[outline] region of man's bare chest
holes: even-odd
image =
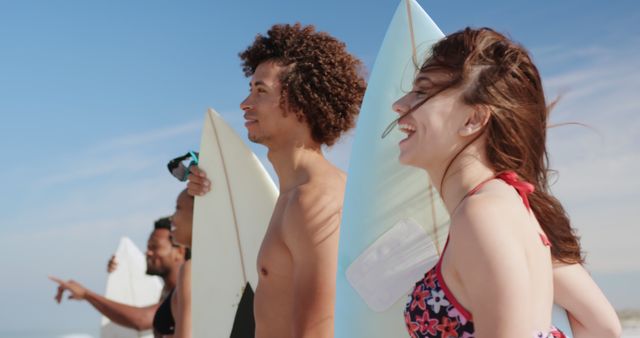
[[[291,253],[285,242],[286,231],[285,227],[286,201],[279,200],[276,205],[275,209],[266,232],[258,255],[257,267],[261,278],[269,277],[271,275],[281,276],[285,275],[289,275],[292,267],[292,260]]]

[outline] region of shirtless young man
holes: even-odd
[[[333,145],[343,132],[353,127],[366,85],[361,73],[361,62],[346,51],[343,43],[325,33],[316,32],[313,26],[296,25],[274,25],[265,36],[258,35],[253,44],[240,54],[245,74],[251,76],[249,96],[241,103],[249,140],[268,147],[268,157],[279,179],[280,193],[258,256],[259,283],[255,291],[254,310],[256,325],[256,338],[316,337],[332,337],[339,229],[346,179],[346,175],[323,157],[321,145]],[[209,191],[211,184],[203,171],[194,167],[189,177],[188,192],[193,195],[202,195]]]
[[[174,325],[166,321],[166,316],[155,316],[160,306],[176,286],[179,270],[185,259],[186,251],[184,247],[173,244],[170,237],[171,231],[171,222],[169,217],[159,219],[155,222],[153,231],[149,237],[146,251],[147,275],[153,275],[161,277],[164,281],[164,285],[159,302],[152,305],[141,307],[132,306],[110,300],[101,295],[86,288],[79,283],[72,280],[65,281],[56,277],[50,276],[52,280],[58,284],[55,300],[60,304],[64,293],[68,291],[70,299],[81,300],[86,300],[97,310],[117,324],[140,331],[154,328],[154,337],[163,337],[162,329]],[[112,272],[116,265],[113,256],[108,265],[108,272]]]

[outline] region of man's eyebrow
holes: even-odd
[[[259,80],[254,83],[250,82],[249,85],[250,87],[257,86],[261,85],[266,86],[268,87],[266,83],[264,81],[260,80]]]

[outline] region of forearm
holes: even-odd
[[[192,338],[191,327],[191,314],[189,310],[185,311],[184,308],[181,313],[177,316],[176,321],[175,331],[174,338]]]
[[[154,316],[157,305],[146,307],[136,307],[116,302],[108,299],[100,295],[88,290],[85,299],[101,313],[115,323],[127,327],[138,330],[146,330],[152,328],[153,316]]]
[[[174,315],[175,319],[175,331],[174,338],[192,338],[191,305],[191,261],[186,261],[181,267],[178,278],[178,282],[173,296],[172,303],[175,299],[175,311]]]
[[[569,319],[571,327],[573,334],[573,338],[616,338],[620,337],[621,333],[621,329],[618,322],[613,322],[608,325],[604,323],[585,325],[578,320],[569,313]]]
[[[174,338],[192,338],[191,329],[191,308],[190,299],[186,299],[182,297],[178,297],[178,303],[175,315],[175,331]]]
[[[615,311],[598,286],[585,269],[579,264],[568,265],[556,264],[554,267],[554,294],[555,302],[567,310],[575,337],[581,338],[598,337],[619,337],[621,334],[621,328],[619,320]]]

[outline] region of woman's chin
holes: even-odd
[[[398,158],[399,163],[406,166],[415,166],[414,161],[412,161],[412,157],[406,151],[402,151],[402,149]]]
[[[421,169],[426,169],[426,168],[425,164],[426,160],[408,152],[402,151],[401,150],[400,156],[399,154],[398,160],[400,164],[405,166],[409,166]]]

